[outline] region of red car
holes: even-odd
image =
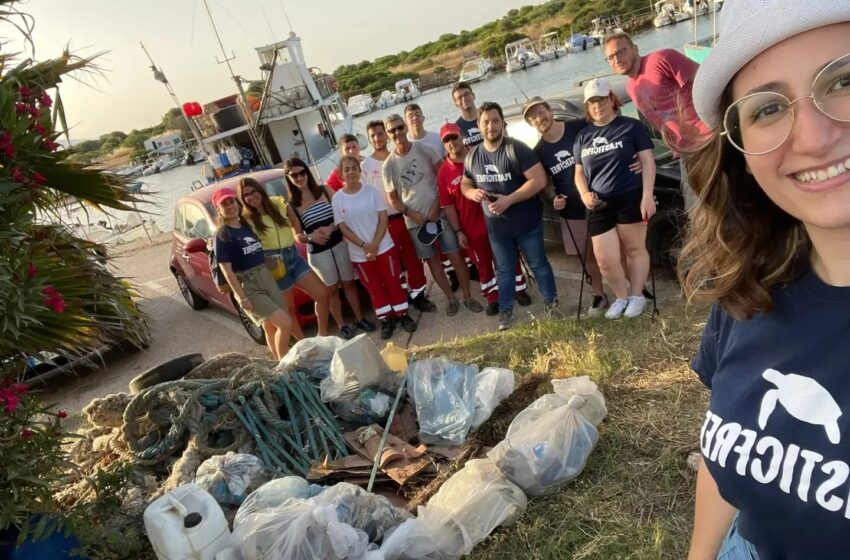
[[[238,316],[250,337],[259,344],[265,345],[265,338],[262,328],[254,324],[236,303],[232,294],[221,294],[215,287],[211,274],[208,255],[212,245],[211,241],[215,226],[216,213],[210,200],[213,192],[223,187],[231,187],[235,192],[239,180],[244,177],[251,177],[263,184],[269,196],[288,196],[284,173],[281,169],[272,169],[238,176],[196,189],[178,200],[175,207],[172,248],[169,267],[176,280],[183,297],[192,309],[200,310],[212,303]],[[315,321],[314,302],[307,293],[295,286],[295,315],[301,326]],[[306,253],[306,247],[297,243],[298,252],[304,257]]]

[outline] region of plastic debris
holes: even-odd
[[[412,395],[420,427],[420,440],[425,443],[440,445],[459,445],[463,443],[472,425],[475,408],[475,395],[477,366],[459,363],[442,358],[414,362],[409,366],[407,374],[412,390]]]
[[[280,361],[276,369],[277,372],[296,371],[303,371],[310,379],[324,379],[330,375],[330,367],[334,354],[345,342],[342,338],[331,336],[316,336],[303,339],[294,344]]]
[[[250,491],[267,480],[261,461],[253,455],[229,452],[227,454],[214,456],[201,463],[196,473],[195,484],[212,495],[219,504],[240,506]]]
[[[475,408],[472,421],[472,428],[475,429],[482,425],[489,418],[493,411],[500,402],[514,391],[515,381],[515,375],[512,370],[494,367],[486,367],[478,373],[476,377],[475,400]]]
[[[380,388],[387,389],[394,393],[399,381],[383,360],[373,341],[364,333],[342,344],[333,355],[330,366],[330,375],[320,383],[322,400],[326,402],[337,400],[350,400],[357,397],[359,390],[370,388]]]
[[[234,522],[234,528],[240,524],[244,518],[254,513],[278,507],[291,499],[307,499],[317,495],[323,491],[324,487],[309,483],[303,478],[295,476],[287,476],[267,482],[254,491],[246,498],[237,512]]]

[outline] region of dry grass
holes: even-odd
[[[417,357],[442,356],[479,364],[509,366],[521,377],[543,373],[556,377],[590,375],[600,386],[607,400],[609,415],[600,427],[600,442],[581,477],[555,494],[532,500],[524,517],[517,525],[498,531],[475,550],[473,559],[679,559],[686,556],[692,514],[695,477],[686,464],[687,454],[697,448],[699,426],[708,395],[689,368],[689,361],[696,350],[706,313],[704,309],[685,309],[681,303],[667,302],[661,318],[652,323],[647,316],[635,321],[581,320],[550,321],[519,326],[506,333],[486,335],[419,349]],[[476,436],[485,444],[493,445],[503,436],[512,417],[542,391],[534,389],[513,397]]]

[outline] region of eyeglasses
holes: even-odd
[[[403,132],[406,128],[406,125],[402,124],[392,128],[387,129],[388,134],[393,135]]]
[[[444,143],[452,142],[458,139],[460,137],[457,135],[448,135],[443,138],[442,141]]]
[[[728,107],[723,118],[723,131],[719,134],[726,137],[732,146],[747,155],[755,156],[767,154],[777,149],[787,141],[791,134],[795,120],[794,104],[803,99],[811,98],[815,106],[821,113],[835,121],[842,122],[850,122],[850,52],[832,61],[819,72],[813,81],[810,94],[791,99],[781,93],[769,91],[752,93],[737,100]]]
[[[630,47],[626,46],[628,47],[623,47],[619,49],[610,55],[606,56],[605,59],[609,63],[614,61],[616,59],[620,59],[624,57]]]
[[[288,174],[291,179],[296,179],[302,177],[306,177],[307,175],[307,171],[302,169],[301,171],[290,171]]]
[[[259,195],[258,191],[254,190],[243,190],[242,193],[242,197],[245,198],[255,195]]]

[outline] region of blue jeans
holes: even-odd
[[[513,309],[515,298],[515,274],[518,249],[522,252],[538,283],[538,288],[546,303],[553,303],[557,297],[556,287],[553,270],[545,252],[543,236],[543,227],[542,223],[532,230],[516,237],[504,238],[489,237],[496,263],[496,273],[499,296],[499,311],[509,311]]]
[[[736,513],[735,517],[717,555],[717,560],[758,560],[758,555],[753,545],[738,533],[738,514]]]

